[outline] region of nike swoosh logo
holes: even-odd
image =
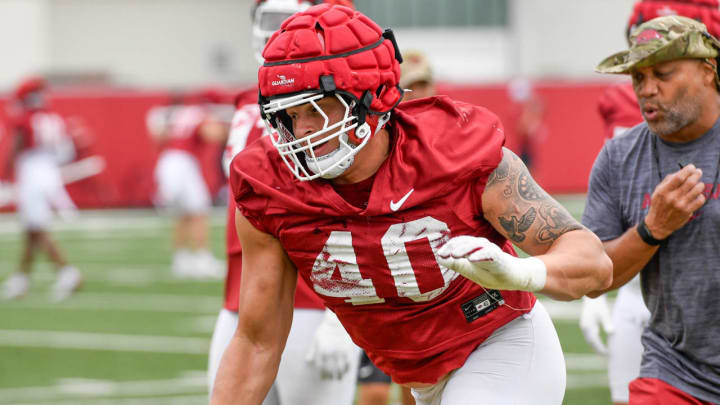
[[[390,203],[390,208],[392,211],[396,211],[400,209],[400,208],[410,196],[413,192],[415,188],[413,188],[406,194],[396,203],[395,202],[391,200]]]

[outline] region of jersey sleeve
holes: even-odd
[[[484,187],[489,176],[499,164],[503,156],[503,147],[505,143],[506,137],[503,125],[497,115],[483,107],[461,102],[455,102],[457,110],[457,121],[453,128],[448,128],[446,132],[455,131],[459,132],[456,136],[449,138],[455,140],[449,144],[451,151],[448,155],[451,164],[456,165],[461,171],[458,177],[463,181],[465,176],[462,172],[467,172],[467,176]]]
[[[592,231],[603,241],[611,240],[620,236],[625,230],[623,225],[621,209],[619,203],[619,198],[616,194],[617,187],[613,170],[614,165],[610,156],[609,148],[613,141],[609,141],[605,145],[594,162],[590,175],[587,199],[582,218],[582,223]]]
[[[498,117],[486,108],[463,102],[452,100],[447,95],[418,100],[399,107],[398,118],[409,140],[403,144],[403,164],[419,172],[418,179],[452,188],[461,182],[477,181],[483,186],[502,158],[502,148],[505,142],[504,128]],[[422,142],[412,142],[419,138]]]
[[[477,147],[479,153],[481,152],[474,178],[476,185],[482,185],[483,190],[490,175],[497,167],[500,163],[503,157],[503,148],[506,138],[503,125],[499,118],[494,114],[486,110],[484,116],[485,126],[478,129],[478,134],[482,140]]]
[[[253,183],[248,179],[246,171],[243,164],[243,159],[252,159],[252,150],[246,150],[245,153],[240,153],[231,161],[229,182],[231,188],[232,198],[236,207],[240,212],[254,227],[263,232],[271,233],[264,223],[262,213],[267,209],[268,199],[257,193],[253,186]]]
[[[504,155],[503,148],[505,141],[505,137],[502,124],[496,116],[494,121],[490,127],[496,128],[486,143],[491,146],[488,150],[487,154],[481,162],[479,169],[474,177],[475,187],[476,191],[480,196],[483,193],[489,177],[495,170],[500,163]]]

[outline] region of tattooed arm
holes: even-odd
[[[499,233],[503,235],[528,254],[535,256],[545,264],[547,271],[545,286],[540,292],[553,298],[566,300],[579,298],[590,291],[607,288],[612,281],[612,263],[605,253],[601,242],[596,235],[583,227],[563,207],[536,184],[522,161],[510,150],[503,148],[503,157],[501,162],[489,178],[482,196],[482,207],[485,217]]]

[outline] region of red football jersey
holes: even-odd
[[[265,131],[265,126],[260,116],[260,111],[257,102],[257,88],[240,93],[235,104],[237,108],[232,120],[230,132],[223,157],[223,164],[228,174],[230,162],[245,147],[263,136]],[[241,248],[235,226],[235,206],[233,196],[229,199],[226,232],[226,246],[228,261],[228,268],[225,285],[224,308],[234,312],[238,312],[238,297],[240,285],[242,262]],[[312,291],[304,281],[299,280],[294,303],[296,308],[324,309],[323,303]]]
[[[179,108],[173,115],[169,127],[168,139],[164,148],[184,150],[196,156],[200,155],[205,142],[200,135],[199,129],[201,125],[207,118],[207,111],[201,106],[184,106]]]
[[[267,136],[249,147],[232,160],[231,185],[239,209],[257,228],[278,238],[301,275],[337,315],[357,345],[364,348],[375,364],[399,383],[416,382],[432,383],[463,364],[470,353],[496,329],[531,309],[535,301],[534,295],[526,292],[488,290],[439,265],[435,252],[451,237],[461,235],[483,236],[515,255],[511,244],[484,219],[480,200],[488,177],[500,162],[505,138],[501,124],[495,115],[483,108],[441,97],[435,97],[399,105],[394,111],[388,128],[392,136],[390,155],[376,173],[367,207],[359,208],[343,200],[326,180],[298,182],[284,164]]]
[[[603,94],[598,101],[598,110],[603,119],[605,127],[606,137],[611,138],[620,134],[626,130],[635,126],[643,121],[638,102],[631,83],[622,83],[608,88]]]
[[[60,144],[69,140],[65,120],[59,115],[53,112],[42,110],[29,110],[24,112],[14,120],[13,126],[16,136],[21,136],[20,149],[22,151],[38,148],[53,150]]]

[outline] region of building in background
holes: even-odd
[[[242,16],[249,15],[252,0],[160,0],[147,2],[119,0],[88,1],[84,0],[5,0],[0,3],[0,37],[4,38],[4,62],[0,69],[0,90],[7,89],[28,72],[35,72],[64,81],[105,82],[117,85],[141,87],[188,87],[211,83],[222,84],[253,83],[257,72],[248,61],[252,58],[251,41]],[[521,0],[358,0],[357,7],[383,26],[391,26],[402,40],[401,49],[423,49],[429,55],[439,81],[468,82],[502,81],[517,76],[533,78],[550,77],[596,78],[592,72],[598,58],[624,45],[622,32],[632,0],[525,1]]]

